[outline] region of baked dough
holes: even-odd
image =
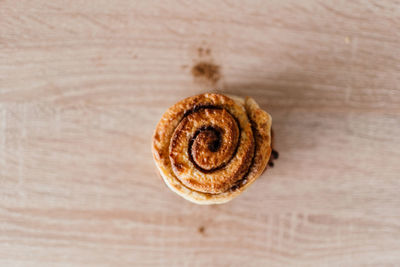
[[[187,98],[175,104],[166,111],[159,122],[154,133],[152,146],[153,156],[157,167],[163,179],[170,189],[184,198],[198,204],[217,204],[227,202],[240,194],[262,174],[269,160],[271,152],[271,116],[259,108],[258,104],[250,97],[243,98],[218,94],[207,93]]]

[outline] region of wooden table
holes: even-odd
[[[400,3],[396,1],[199,1],[91,1],[25,1],[1,0],[0,5],[0,266],[377,266],[400,266]],[[156,123],[167,108],[182,98],[207,91],[253,96],[272,115],[279,160],[244,194],[228,204],[213,206],[197,206],[182,199],[167,189],[156,173],[150,149],[151,136]]]

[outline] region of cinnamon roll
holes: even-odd
[[[234,96],[208,93],[187,98],[175,104],[166,111],[157,125],[154,133],[152,146],[153,156],[157,167],[163,179],[170,189],[184,198],[198,204],[215,204],[227,202],[240,194],[262,174],[269,160],[271,152],[271,116],[260,108],[254,100],[248,97],[244,99]]]

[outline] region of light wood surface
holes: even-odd
[[[361,266],[400,266],[400,1],[199,1],[43,1],[0,0],[0,266]],[[187,202],[168,190],[155,171],[150,149],[151,135],[158,120],[166,109],[181,98],[207,91],[253,96],[272,115],[279,160],[243,195],[227,204],[216,206],[198,206]],[[212,66],[213,74],[205,77],[193,68],[198,63]]]

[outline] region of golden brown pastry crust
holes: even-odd
[[[165,112],[157,126],[153,138],[153,157],[162,177],[170,189],[186,199],[199,204],[214,204],[227,202],[240,194],[262,173],[268,162],[271,152],[271,116],[260,108],[252,98],[243,99],[233,96],[229,97],[219,94],[203,94],[184,99],[171,107]]]

